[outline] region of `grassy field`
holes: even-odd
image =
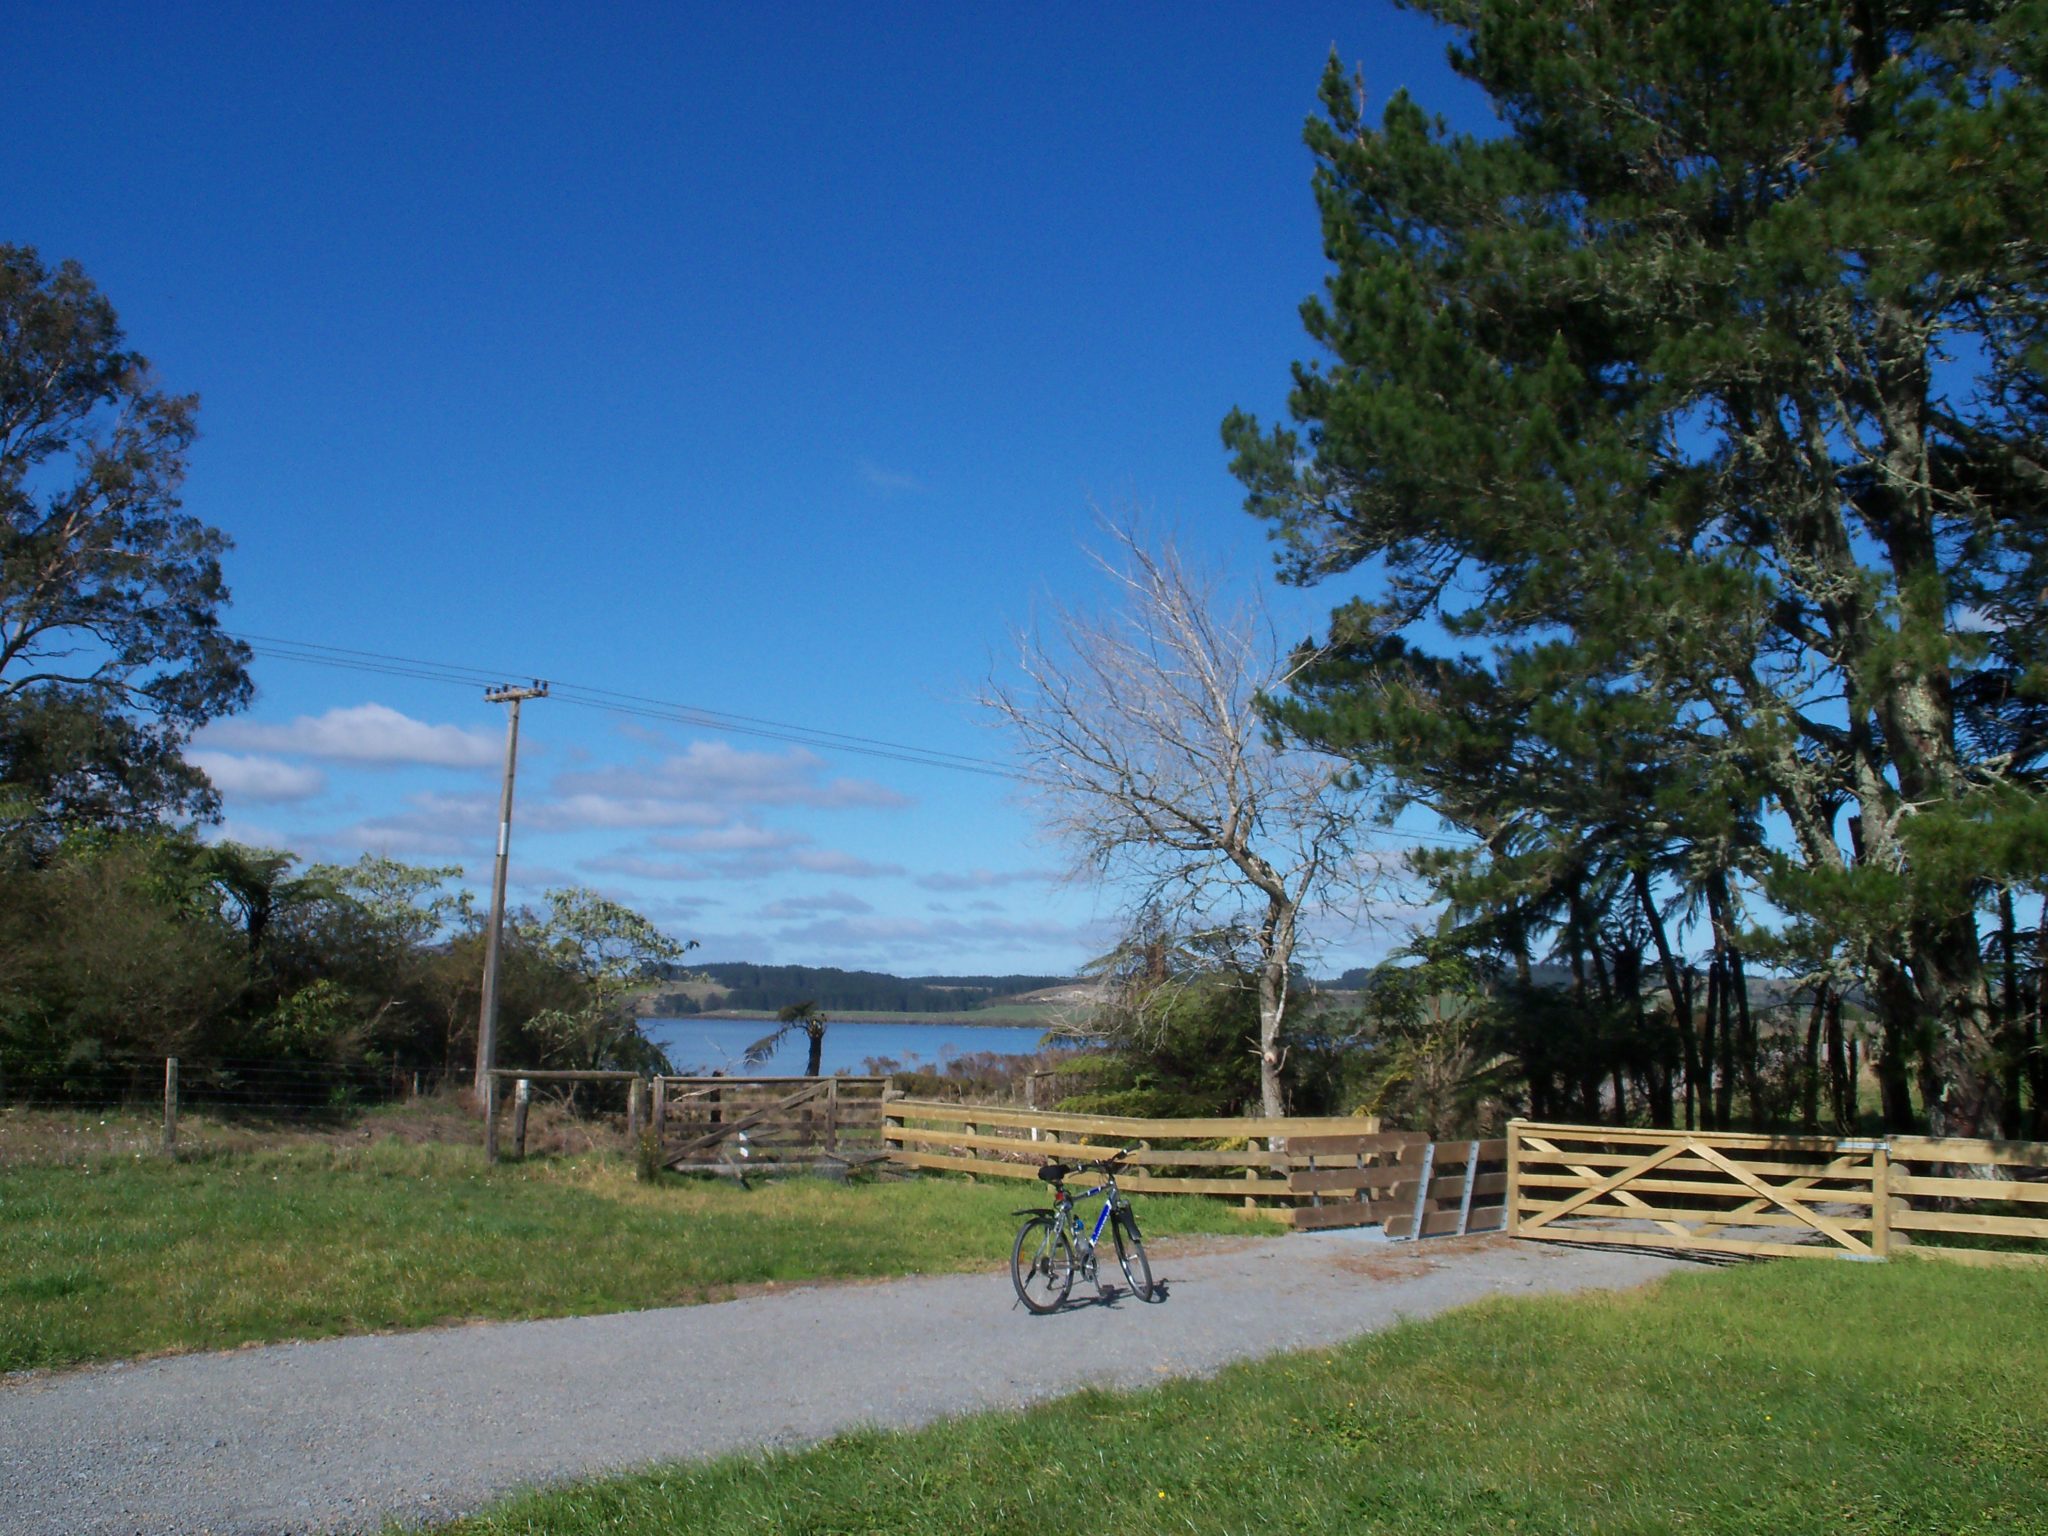
[[[155,1353],[415,1327],[459,1320],[559,1316],[708,1301],[757,1283],[999,1267],[1007,1258],[1013,1208],[1031,1202],[1036,1188],[931,1180],[847,1186],[791,1178],[746,1189],[671,1176],[643,1185],[618,1155],[551,1158],[487,1168],[472,1146],[307,1138],[282,1147],[214,1151],[176,1162],[142,1151],[108,1155],[101,1130],[68,1159],[0,1169],[0,1371]],[[1248,1230],[1245,1223],[1218,1201],[1146,1199],[1147,1233]]]
[[[679,1533],[938,1533],[1107,1529],[1124,1533],[1316,1531],[1441,1536],[1505,1533],[1810,1533],[2041,1536],[2048,1531],[2048,1278],[2037,1274],[1818,1263],[1761,1266],[1683,1277],[1624,1296],[1500,1301],[1334,1349],[1233,1368],[1218,1378],[1124,1395],[1089,1393],[1018,1414],[987,1415],[908,1435],[853,1434],[811,1451],[683,1467],[522,1498],[446,1530],[443,1536],[675,1536]]]

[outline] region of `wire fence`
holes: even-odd
[[[433,1096],[471,1082],[469,1071],[375,1063],[334,1063],[224,1057],[166,1057],[158,1055],[30,1051],[0,1048],[0,1109],[87,1112],[153,1108],[170,1097],[175,1109],[239,1116],[302,1120],[346,1116],[367,1108]]]

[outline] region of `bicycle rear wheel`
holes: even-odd
[[[1134,1293],[1141,1302],[1152,1302],[1160,1294],[1153,1277],[1134,1215],[1128,1211],[1118,1211],[1112,1225],[1120,1266]]]
[[[1027,1310],[1036,1314],[1050,1313],[1066,1301],[1073,1279],[1075,1261],[1070,1237],[1053,1216],[1033,1216],[1020,1227],[1013,1245],[1010,1270],[1017,1296]]]

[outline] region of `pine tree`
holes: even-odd
[[[1356,657],[1434,634],[1493,668],[1531,708],[1527,735],[1593,743],[1611,778],[1654,763],[1695,765],[1677,790],[1695,817],[1728,799],[1737,818],[1776,813],[1762,890],[1856,971],[1898,1050],[1917,1045],[1927,1114],[1937,1132],[1992,1132],[2001,1118],[2000,1021],[1979,945],[1978,914],[1997,886],[2038,882],[2043,864],[2041,554],[2048,489],[2048,231],[2037,215],[2048,150],[2048,6],[1774,3],[1649,8],[1578,0],[1441,0],[1422,6],[1458,28],[1452,64],[1489,93],[1507,130],[1496,138],[1461,136],[1396,94],[1374,128],[1333,57],[1309,131],[1330,280],[1302,313],[1322,360],[1297,366],[1289,429],[1233,413],[1224,428],[1253,511],[1271,520],[1293,580],[1366,567],[1384,578],[1381,596],[1340,612],[1334,634]],[[1396,715],[1372,708],[1350,717],[1323,698],[1322,741],[1384,763]],[[1657,739],[1604,730],[1617,711],[1636,714]],[[1446,736],[1432,725],[1406,756]]]

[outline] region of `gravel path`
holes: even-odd
[[[1335,1233],[1169,1248],[1155,1259],[1169,1296],[1156,1306],[1121,1297],[1035,1318],[1014,1306],[1006,1272],[795,1288],[699,1307],[312,1342],[17,1378],[0,1385],[0,1530],[15,1536],[202,1532],[217,1536],[376,1530],[384,1519],[445,1520],[522,1486],[670,1459],[813,1441],[858,1424],[910,1426],[980,1409],[1010,1407],[1095,1384],[1132,1386],[1214,1370],[1233,1360],[1335,1341],[1492,1295],[1634,1286],[1678,1266],[1675,1261],[1622,1251],[1551,1247],[1493,1239],[1388,1247]]]

